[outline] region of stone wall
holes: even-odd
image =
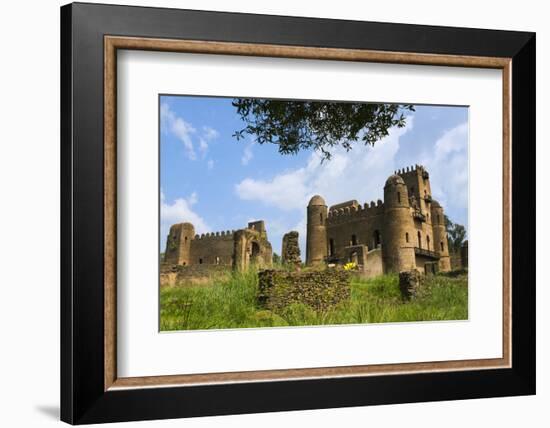
[[[282,252],[281,254],[283,264],[298,265],[301,263],[299,243],[299,233],[296,231],[292,231],[287,233],[283,236],[282,243]]]
[[[207,264],[232,266],[233,262],[233,249],[234,233],[227,233],[223,235],[213,235],[195,238],[191,243],[190,254],[190,264],[193,265]]]
[[[350,295],[350,274],[340,269],[327,269],[301,272],[293,272],[270,270],[263,270],[258,273],[259,283],[258,301],[262,306],[275,311],[279,310],[293,303],[303,303],[319,311],[324,311],[342,301],[349,299]]]
[[[382,250],[379,248],[371,250],[367,253],[366,264],[363,270],[363,276],[367,278],[372,278],[383,274],[384,270],[382,256]]]
[[[171,286],[199,285],[209,283],[213,280],[218,279],[224,279],[231,274],[231,267],[220,265],[208,265],[204,264],[196,265],[174,265],[162,264],[160,271],[160,287]]]

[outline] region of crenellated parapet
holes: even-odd
[[[394,174],[399,175],[416,172],[417,174],[421,174],[424,178],[428,179],[429,175],[425,167],[422,165],[415,164],[415,165],[408,166],[394,171]]]
[[[334,206],[329,210],[327,218],[327,224],[329,225],[345,223],[345,222],[359,220],[359,219],[363,220],[367,218],[383,214],[384,210],[384,203],[380,199],[375,202],[365,203],[363,205],[355,204],[343,207]]]
[[[224,231],[210,232],[201,234],[197,234],[194,236],[194,240],[206,240],[225,239],[229,238],[232,239],[235,232],[235,230],[226,230],[228,231]]]

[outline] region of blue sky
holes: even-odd
[[[332,150],[333,156],[329,162],[321,163],[319,153],[304,151],[296,155],[279,155],[276,145],[256,145],[251,137],[237,141],[232,135],[244,126],[228,98],[181,96],[160,96],[160,121],[161,251],[164,251],[168,230],[171,224],[188,221],[194,224],[197,233],[244,228],[248,221],[264,219],[275,252],[280,253],[282,235],[291,230],[299,230],[303,258],[305,254],[305,217],[307,202],[312,195],[320,193],[330,205],[356,198],[361,203],[383,198],[383,186],[386,179],[394,170],[415,164],[424,164],[430,173],[433,197],[440,202],[451,219],[468,227],[468,111],[467,107],[429,106],[416,106],[416,112],[408,112],[407,125],[403,128],[393,128],[389,135],[371,148],[358,144],[350,152],[340,149]]]

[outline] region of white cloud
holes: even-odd
[[[469,123],[465,122],[457,126],[444,132],[442,136],[435,143],[433,151],[425,155],[422,164],[425,165],[430,174],[430,181],[434,198],[438,200],[446,210],[465,210],[468,206],[468,125]]]
[[[243,154],[241,158],[241,164],[244,165],[248,165],[248,164],[253,157],[252,147],[254,143],[250,141],[245,147],[243,151]]]
[[[170,133],[176,137],[183,144],[186,155],[191,161],[197,159],[193,138],[199,134],[195,128],[188,122],[174,112],[167,103],[161,103],[161,130],[165,133]],[[219,137],[219,132],[213,128],[207,126],[203,126],[198,137],[198,149],[204,159],[209,146],[209,142]]]
[[[219,137],[219,132],[213,128],[207,126],[203,126],[202,129],[201,136],[199,139],[199,149],[204,159],[209,146],[209,142]]]
[[[283,234],[294,229],[300,233],[299,240],[302,260],[305,260],[306,220],[306,209],[309,199],[315,194],[321,194],[329,206],[351,199],[356,199],[361,203],[383,198],[383,187],[386,180],[398,167],[395,163],[395,156],[398,151],[400,137],[412,129],[414,118],[409,116],[406,127],[392,129],[389,136],[378,142],[374,147],[356,144],[350,153],[341,148],[332,151],[332,160],[321,163],[321,156],[315,152],[310,155],[305,166],[284,172],[264,180],[247,177],[235,186],[236,193],[241,200],[256,201],[264,205],[277,208],[289,214],[279,216],[273,215],[265,218],[270,238],[275,252],[279,253]]]
[[[387,178],[396,168],[394,159],[399,147],[399,138],[412,128],[414,122],[413,117],[408,117],[405,128],[394,128],[390,131],[390,135],[380,141],[373,147],[357,143],[349,153],[340,147],[332,151],[332,157],[329,161],[321,162],[321,155],[315,152],[311,154],[306,166],[279,174],[267,180],[260,180],[249,177],[237,184],[235,188],[237,195],[244,200],[255,201],[287,211],[296,210],[304,210],[312,195],[319,194],[323,196],[329,205],[356,198],[360,203],[382,197],[383,186]]]
[[[212,170],[214,167],[215,161],[211,159],[210,158],[207,162],[207,166],[208,170]]]
[[[219,132],[213,128],[212,128],[208,126],[203,126],[202,129],[203,138],[208,141],[215,139],[219,137]]]
[[[167,103],[163,103],[161,106],[161,131],[172,134],[181,141],[185,149],[186,154],[189,159],[194,160],[196,159],[196,155],[191,137],[191,135],[196,133],[195,128],[190,123],[186,122],[183,118],[179,117],[172,111]]]
[[[168,203],[162,190],[161,191],[161,205],[160,209],[161,225],[161,246],[160,250],[164,251],[166,240],[170,226],[177,223],[185,222],[189,222],[193,224],[195,228],[195,232],[198,234],[209,232],[211,230],[203,218],[193,211],[192,207],[198,202],[198,196],[196,192],[192,192],[188,197],[175,199],[172,203]]]
[[[199,150],[203,156],[205,155],[207,150],[208,150],[208,145],[207,141],[203,138],[200,138],[199,141]]]

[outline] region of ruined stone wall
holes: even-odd
[[[210,265],[206,264],[192,265],[170,265],[162,264],[160,272],[160,283],[161,287],[170,286],[179,286],[208,284],[213,280],[219,279],[220,280],[226,279],[231,273],[231,267],[224,265]]]
[[[377,248],[379,249],[374,249],[369,251],[366,256],[366,264],[363,270],[364,277],[369,278],[378,276],[384,274],[384,269],[382,257],[382,252],[381,248]]]
[[[190,263],[190,246],[195,234],[194,228],[191,223],[179,223],[171,226],[167,240],[164,258],[164,262],[171,264],[180,264],[184,265]]]
[[[264,239],[264,234],[257,230],[251,229],[242,229],[235,232],[233,243],[233,254],[234,256],[233,267],[238,270],[246,270],[249,266],[254,265],[258,267],[268,267],[272,266],[272,248],[270,242]]]
[[[283,237],[282,242],[282,246],[281,259],[283,264],[299,265],[301,263],[299,243],[299,233],[296,231],[292,231],[287,233]]]
[[[211,265],[219,265],[232,266],[233,262],[233,244],[234,234],[231,230],[226,232],[219,232],[197,236],[193,240],[191,243],[190,256],[190,265],[196,265],[204,264]]]
[[[296,272],[269,270],[260,271],[258,275],[259,281],[259,287],[258,300],[261,305],[275,311],[282,309],[293,303],[301,303],[309,306],[318,311],[324,311],[344,300],[350,299],[350,274],[340,269],[327,269],[325,270],[315,270]]]

